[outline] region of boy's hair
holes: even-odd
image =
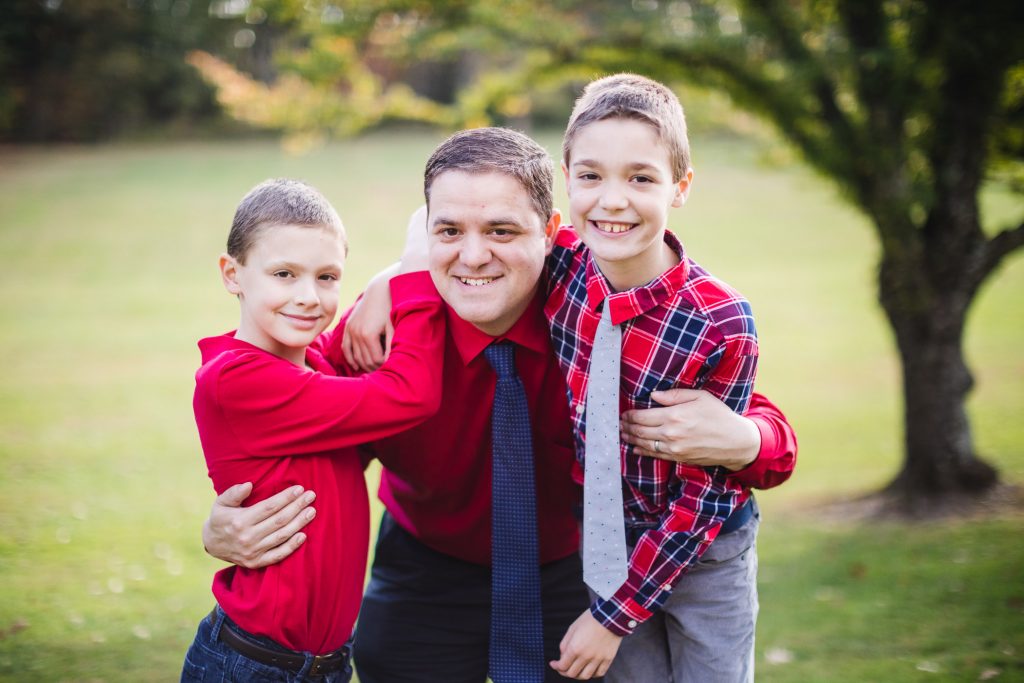
[[[621,118],[641,121],[652,126],[668,149],[674,183],[682,180],[690,167],[690,153],[684,111],[676,95],[664,85],[648,78],[634,74],[622,73],[592,81],[586,86],[575,104],[568,123],[563,143],[563,161],[568,168],[573,144],[580,130],[589,124],[611,118]]]
[[[266,228],[276,225],[285,225],[319,227],[334,231],[341,238],[347,253],[347,241],[341,219],[328,201],[318,190],[302,181],[284,178],[265,180],[249,191],[237,207],[227,241],[227,253],[243,265],[248,251]]]
[[[454,134],[437,147],[426,164],[424,175],[424,195],[429,208],[431,187],[435,179],[446,171],[456,170],[471,173],[497,172],[506,174],[518,181],[529,194],[534,207],[545,224],[554,211],[553,190],[553,163],[546,150],[529,137],[510,129],[491,127],[466,130]]]

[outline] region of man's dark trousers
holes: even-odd
[[[369,586],[364,597],[356,630],[353,658],[360,683],[484,683],[487,677],[490,622],[491,569],[459,560],[425,546],[400,527],[389,514],[385,513],[380,527]],[[590,606],[578,554],[541,566],[545,662],[560,659],[559,644],[571,624]],[[568,680],[549,668],[545,682],[562,683]]]

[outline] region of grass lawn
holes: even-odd
[[[197,338],[234,327],[238,308],[220,285],[216,264],[236,203],[249,187],[269,176],[295,176],[310,180],[334,202],[350,230],[351,255],[343,284],[343,301],[350,301],[370,275],[397,255],[407,214],[419,204],[422,165],[440,134],[391,133],[340,143],[304,157],[288,157],[271,141],[0,150],[0,252],[7,261],[0,277],[0,356],[5,360],[0,392],[0,681],[174,681],[198,621],[212,606],[208,583],[218,564],[203,554],[198,532],[212,499],[190,411]],[[759,681],[1024,681],[1024,517],[1018,508],[966,521],[909,525],[852,523],[819,514],[819,502],[871,491],[893,477],[900,463],[899,372],[889,332],[874,298],[876,246],[866,220],[842,202],[830,185],[794,163],[763,164],[764,153],[736,141],[696,139],[694,143],[697,175],[689,203],[673,216],[673,225],[697,260],[748,295],[758,317],[762,348],[759,387],[786,409],[801,438],[800,466],[789,484],[760,496],[764,513],[760,550],[761,607],[757,656]],[[978,383],[969,405],[978,447],[1010,483],[1024,483],[1024,260],[1019,253],[983,290],[971,314],[966,350]],[[994,190],[985,196],[986,221],[994,227],[1020,218],[1020,202]],[[557,151],[557,133],[541,138]]]

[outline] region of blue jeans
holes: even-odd
[[[256,661],[237,652],[219,639],[220,631],[227,620],[235,632],[254,642],[273,649],[289,651],[267,638],[247,633],[232,622],[218,605],[214,614],[201,620],[195,639],[186,654],[181,677],[182,683],[270,682],[279,683],[297,683],[305,681],[320,683],[348,683],[352,675],[351,662],[343,670],[324,675],[311,676],[307,673],[313,662],[313,655],[308,653],[296,653],[305,655],[306,661],[302,669],[296,672]]]

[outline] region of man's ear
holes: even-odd
[[[224,252],[219,259],[219,265],[223,283],[228,292],[235,295],[240,295],[242,292],[240,284],[238,282],[238,274],[239,264],[235,258]]]
[[[694,174],[692,167],[686,171],[683,179],[678,182],[677,187],[677,191],[672,203],[672,206],[677,208],[682,206],[688,197]]]
[[[560,163],[561,168],[563,172],[567,186],[569,182],[569,170],[566,163],[564,159]]]
[[[545,226],[545,253],[550,253],[552,249],[557,232],[561,224],[561,215],[559,209],[554,209],[553,212]]]

